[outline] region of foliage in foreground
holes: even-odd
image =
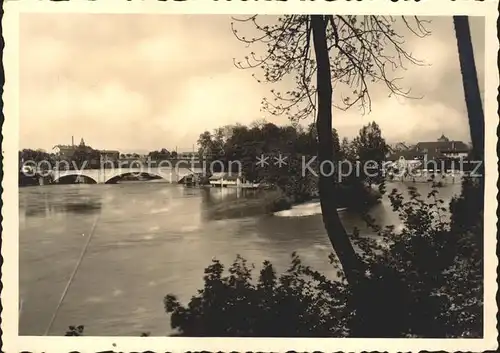
[[[171,323],[172,327],[181,329],[184,334],[190,336],[280,336],[284,337],[309,336],[342,336],[345,325],[346,315],[343,304],[345,297],[345,287],[336,282],[330,281],[320,274],[303,265],[297,255],[293,254],[291,267],[278,278],[272,265],[268,261],[264,263],[257,282],[252,284],[251,270],[244,259],[239,256],[229,269],[229,275],[223,275],[224,266],[216,259],[205,271],[205,288],[191,300],[187,307],[183,307],[173,296],[167,295],[165,299],[166,310],[173,313]],[[336,322],[333,326],[330,321]]]
[[[78,337],[80,336],[84,336],[84,325],[81,325],[77,326],[69,326],[67,332],[66,330],[65,336],[74,336]],[[149,332],[145,332],[141,334],[140,337],[146,337],[150,336],[150,333]]]
[[[354,233],[352,239],[368,269],[364,281],[355,285],[364,287],[355,291],[344,281],[343,272],[335,256],[329,257],[339,280],[331,280],[301,263],[300,258],[293,253],[291,268],[278,277],[271,263],[265,262],[256,281],[252,277],[252,268],[239,256],[229,269],[229,274],[224,274],[224,267],[217,259],[205,269],[204,285],[185,307],[172,295],[167,295],[164,300],[166,312],[171,314],[171,326],[185,336],[250,336],[309,337],[313,336],[358,337],[482,337],[483,264],[482,259],[482,205],[477,204],[478,185],[466,180],[463,185],[462,196],[452,200],[449,208],[452,213],[451,218],[446,215],[448,209],[438,197],[436,187],[425,198],[418,194],[415,188],[409,188],[409,200],[393,191],[390,196],[394,210],[398,212],[404,226],[398,233],[393,227],[381,229],[373,225],[379,236],[367,238]],[[363,293],[354,297],[352,292]],[[356,315],[361,309],[364,315]]]

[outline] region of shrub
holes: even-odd
[[[463,212],[482,214],[482,207],[478,206],[474,213],[461,206],[457,206],[457,202],[468,203],[470,199],[462,193],[461,197],[452,200],[449,208],[452,212],[451,217],[446,214],[448,210],[443,201],[437,198],[439,186],[435,185],[432,190],[424,199],[413,186],[409,188],[410,201],[404,201],[402,196],[394,190],[389,196],[393,209],[397,212],[404,225],[402,232],[396,233],[392,226],[381,229],[372,224],[379,234],[378,239],[356,237],[355,242],[362,249],[361,255],[367,264],[372,278],[384,283],[384,294],[390,298],[377,305],[371,300],[371,304],[378,308],[394,308],[394,318],[385,314],[387,321],[397,327],[383,329],[395,336],[410,335],[421,337],[439,337],[482,336],[482,271],[480,261],[471,257],[470,253],[477,252],[479,243],[470,239],[482,238],[482,227],[459,227],[455,221],[464,217]],[[374,289],[370,287],[371,291],[361,298],[360,303],[367,303],[374,297]],[[469,188],[471,184],[464,180],[464,188]],[[373,314],[371,325],[376,322],[377,317]],[[374,309],[376,314],[382,315],[381,310]],[[475,216],[475,221],[482,218]],[[391,295],[394,291],[398,296]]]
[[[217,260],[213,260],[212,264],[205,269],[204,288],[195,295],[186,307],[182,306],[173,295],[167,295],[164,300],[166,311],[172,313],[171,322],[172,327],[180,330],[183,336],[229,336],[254,337],[279,336],[283,337],[312,336],[344,336],[348,314],[345,310],[346,287],[339,282],[330,281],[326,277],[302,264],[299,257],[294,252],[290,268],[278,278],[270,262],[265,261],[256,282],[252,280],[252,271],[247,264],[246,260],[239,256],[229,269],[229,274],[223,275],[224,266]]]
[[[69,326],[67,331],[65,334],[65,336],[82,336],[84,331],[84,326],[82,325],[78,325],[80,326]]]

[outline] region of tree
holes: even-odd
[[[213,152],[214,146],[214,142],[213,142],[211,133],[208,131],[206,131],[201,134],[200,135],[197,142],[198,148],[198,153],[200,157],[201,158],[213,155],[214,151]]]
[[[485,121],[478,81],[469,23],[467,16],[454,16],[453,19],[457,43],[458,54],[460,65],[471,138],[472,142],[472,159],[482,162],[479,169],[479,181],[477,184],[470,180],[465,179],[462,188],[462,193],[461,197],[456,199],[452,206],[455,209],[453,221],[453,225],[460,230],[467,230],[470,235],[469,240],[476,244],[477,254],[466,254],[475,260],[479,269],[478,273],[480,282],[483,277],[484,242],[483,221],[484,199],[485,188],[484,177]],[[466,210],[474,210],[477,212],[469,212]]]
[[[159,154],[161,157],[162,158],[166,158],[166,159],[170,158],[171,154],[166,148],[162,148],[159,152]]]
[[[340,160],[342,159],[341,157],[340,138],[336,129],[334,128],[332,128],[332,139],[333,151],[333,155],[336,160]]]
[[[484,197],[484,151],[485,147],[484,143],[485,123],[481,97],[480,93],[471,37],[468,16],[454,16],[453,18],[455,31],[457,42],[458,53],[462,77],[469,124],[472,143],[472,156],[473,160],[482,162],[479,169],[480,196]],[[484,198],[481,198],[481,204],[484,208]]]
[[[380,161],[384,160],[389,150],[385,140],[382,136],[382,133],[377,123],[372,122],[360,128],[359,134],[354,140],[353,142],[355,150],[359,159],[365,161],[369,160]]]
[[[379,183],[383,181],[382,164],[385,161],[389,148],[383,136],[379,126],[374,121],[360,128],[359,134],[353,141],[353,148],[357,158],[363,167],[361,168],[362,178],[370,184],[373,183]]]
[[[234,125],[225,125],[216,129],[215,128],[214,135],[213,133],[215,143],[219,146],[221,146],[231,137],[235,127],[241,126],[240,124],[236,124]]]
[[[469,22],[467,16],[453,16],[454,25],[457,43],[458,53],[461,71],[467,109],[474,159],[482,161],[484,157],[484,114],[479,87],[476,67],[471,37]]]
[[[269,122],[265,119],[264,118],[255,120],[250,124],[250,128],[260,128],[264,125],[268,123]]]
[[[344,137],[341,142],[340,149],[342,155],[344,159],[351,160],[357,159],[356,158],[356,152],[353,145],[349,139],[345,137]]]
[[[234,19],[240,23],[251,23],[261,34],[250,39],[240,34],[232,23],[233,32],[238,39],[250,45],[264,43],[267,47],[267,54],[259,58],[253,51],[245,59],[245,63],[235,62],[239,68],[261,68],[264,73],[264,80],[272,83],[280,81],[290,73],[295,80],[296,87],[284,94],[272,91],[275,103],[264,100],[264,109],[275,115],[287,114],[293,121],[310,116],[313,112],[317,112],[316,121],[318,136],[318,160],[322,163],[335,160],[332,135],[332,105],[345,110],[357,104],[369,109],[371,105],[368,82],[384,82],[392,94],[407,96],[409,92],[404,90],[396,84],[396,79],[389,76],[388,66],[400,67],[407,63],[421,63],[403,48],[404,42],[401,37],[392,27],[396,20],[392,17],[366,16],[360,18],[356,16],[295,15],[281,16],[276,23],[262,25],[257,22],[257,14],[244,19]],[[355,284],[363,271],[362,264],[355,254],[351,243],[337,213],[334,198],[333,172],[329,178],[322,173],[319,179],[320,198],[324,224],[333,247],[338,255],[349,282]],[[428,34],[421,19],[415,18],[412,26],[404,16],[401,21],[411,32],[420,37]],[[332,102],[333,87],[331,82],[348,88],[350,93],[339,102]],[[317,95],[317,106],[312,100],[313,95]],[[312,83],[316,75],[316,86]],[[392,51],[393,55],[387,54]]]
[[[248,38],[240,34],[232,23],[233,32],[238,39],[249,45],[265,43],[268,52],[259,58],[253,51],[245,59],[245,63],[239,62],[234,63],[241,68],[261,68],[264,73],[264,80],[273,83],[281,80],[288,75],[293,75],[296,87],[284,94],[272,91],[276,104],[264,99],[263,107],[272,114],[279,115],[286,114],[293,120],[305,118],[316,112],[316,124],[318,135],[318,156],[319,164],[334,161],[332,133],[332,106],[347,109],[355,105],[370,109],[369,82],[384,82],[391,94],[409,97],[408,92],[397,85],[396,78],[390,77],[389,68],[404,67],[405,63],[419,64],[420,62],[404,49],[404,40],[394,29],[395,18],[383,16],[362,16],[304,15],[290,15],[279,17],[276,23],[262,25],[257,22],[257,14],[244,19],[234,19],[240,23],[250,23],[261,33],[257,36]],[[365,266],[356,254],[337,213],[335,201],[334,173],[321,173],[319,180],[319,189],[323,221],[330,241],[341,263],[348,282],[355,288],[359,281],[364,281]],[[403,16],[401,21],[411,33],[423,38],[428,34],[423,21],[415,17],[413,25]],[[337,86],[342,85],[350,92],[337,103],[332,102],[333,82]],[[317,105],[312,101],[315,94],[317,99]],[[312,84],[315,75],[317,85]],[[310,53],[314,51],[314,59]]]

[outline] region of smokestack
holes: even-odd
[[[74,145],[74,136],[72,136],[72,148]]]

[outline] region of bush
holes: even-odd
[[[65,334],[65,336],[83,336],[84,330],[84,326],[82,325],[78,325],[80,326],[69,326],[67,331]]]
[[[394,323],[395,328],[386,327],[384,332],[391,332],[393,336],[410,335],[421,337],[445,337],[482,336],[482,263],[469,255],[473,252],[477,253],[480,243],[470,239],[482,238],[482,227],[458,227],[456,220],[465,218],[464,212],[482,214],[482,207],[478,206],[474,212],[456,204],[469,202],[470,198],[463,195],[450,203],[451,218],[445,213],[449,210],[438,197],[438,185],[434,185],[433,189],[424,199],[413,187],[409,187],[410,201],[403,201],[403,197],[394,190],[389,196],[394,209],[405,225],[400,233],[395,233],[393,227],[382,229],[372,225],[379,235],[378,239],[356,237],[355,241],[362,250],[361,255],[367,264],[373,278],[384,283],[385,293],[391,299],[375,306],[382,308],[394,307],[394,318],[385,314],[388,323]],[[371,291],[360,302],[369,302],[374,296],[374,289],[370,287]],[[470,188],[468,181],[464,181],[464,188]],[[378,319],[373,314],[371,325]],[[394,297],[391,292],[399,293]],[[481,217],[475,216],[477,222]]]
[[[283,337],[312,336],[344,336],[348,314],[345,310],[346,287],[339,282],[330,281],[319,273],[303,265],[296,254],[292,254],[292,264],[288,270],[278,278],[270,262],[265,261],[257,281],[252,281],[251,270],[244,259],[239,256],[229,269],[229,275],[223,275],[224,266],[217,260],[213,260],[212,264],[206,268],[204,279],[205,285],[185,308],[171,295],[167,295],[164,300],[166,311],[172,313],[171,324],[173,328],[180,329],[182,336],[231,336],[254,337],[279,336]]]
[[[378,228],[368,216],[367,221],[378,232],[378,237],[363,237],[355,232],[352,240],[367,268],[364,278],[358,283],[347,285],[340,266],[334,255],[330,257],[339,279],[334,281],[302,264],[298,256],[293,254],[291,268],[278,278],[271,263],[265,261],[257,281],[252,280],[252,270],[239,255],[229,270],[229,274],[224,274],[224,267],[217,259],[205,269],[204,285],[185,307],[172,295],[167,295],[164,300],[166,312],[171,314],[171,326],[185,336],[212,336],[339,337],[478,337],[482,335],[482,253],[480,249],[482,242],[482,205],[476,205],[474,212],[466,207],[478,192],[477,185],[464,180],[462,195],[450,202],[451,219],[445,213],[449,210],[438,197],[437,185],[424,199],[414,188],[409,188],[410,199],[406,201],[394,190],[389,196],[394,209],[404,223],[403,231],[395,232],[394,227]]]

